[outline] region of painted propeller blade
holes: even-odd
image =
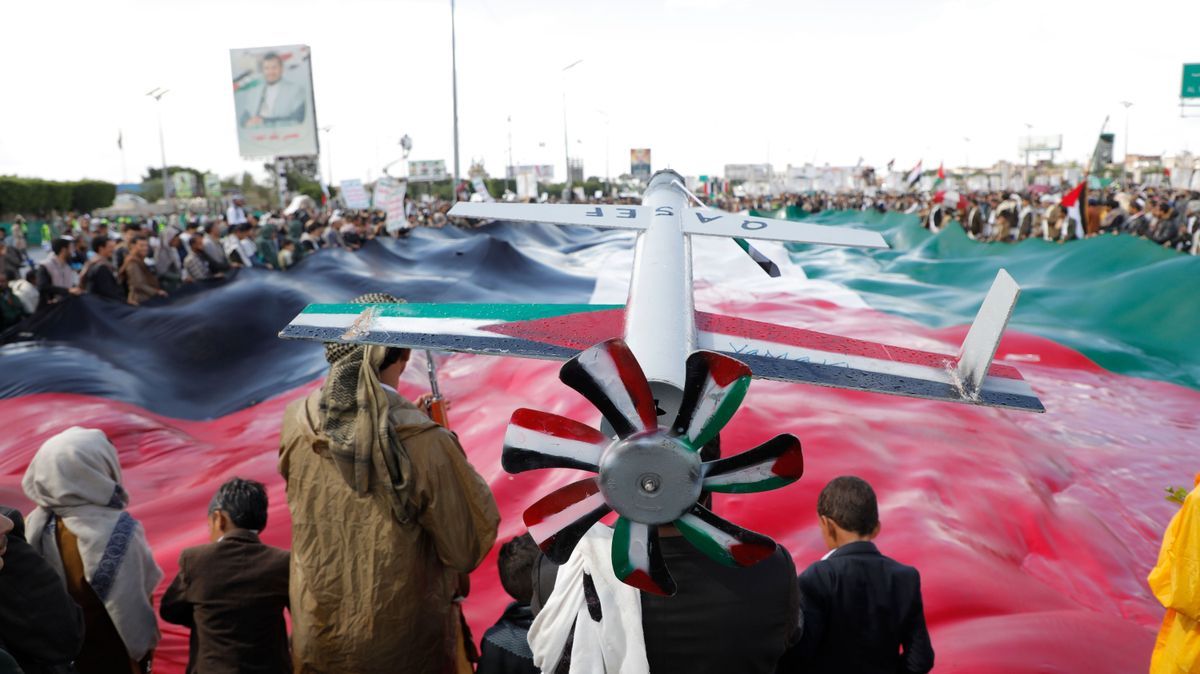
[[[742,238],[735,237],[734,240],[739,247],[751,257],[760,268],[772,278],[777,278],[781,276],[781,271],[777,264],[756,248],[746,240]]]
[[[750,566],[772,555],[776,548],[775,542],[768,537],[738,526],[716,515],[697,503],[690,511],[674,522],[676,526],[687,540],[713,560],[729,566]]]
[[[525,510],[523,518],[530,534],[549,559],[558,564],[565,563],[573,550],[587,530],[611,510],[600,492],[597,479],[592,477],[569,484],[547,495]]]
[[[684,438],[694,449],[698,450],[717,435],[733,415],[744,398],[751,380],[751,369],[738,360],[712,351],[695,351],[689,355],[686,365],[686,375],[680,410],[672,426],[672,434]]]
[[[610,443],[610,439],[599,431],[585,424],[551,413],[523,408],[519,408],[513,414],[505,435],[501,463],[506,471],[513,474],[540,468],[575,468],[597,472],[600,455]]]
[[[657,527],[632,521],[620,516],[614,528],[611,552],[614,574],[625,583],[648,593],[663,596],[673,596],[676,592],[677,587],[666,566],[662,556]]]
[[[655,402],[648,382],[635,356],[622,339],[612,339],[589,348],[565,363],[560,371],[560,380],[583,395],[598,408],[621,439],[643,430],[652,430],[658,427]]]
[[[728,493],[749,493],[773,490],[798,480],[803,475],[804,463],[800,440],[790,434],[782,434],[756,447],[736,455],[704,464],[703,490]]]

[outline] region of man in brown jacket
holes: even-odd
[[[159,614],[167,622],[191,627],[187,674],[249,673],[284,674],[292,670],[283,611],[288,605],[289,552],[261,543],[258,534],[266,527],[268,500],[263,484],[235,477],[221,486],[211,501],[208,514],[211,543],[183,550],[179,560],[179,572],[162,597]]]
[[[325,345],[331,371],[323,387],[286,408],[281,439],[280,470],[285,479],[292,522],[291,612],[293,620],[293,654],[296,672],[404,672],[438,674],[471,670],[463,655],[460,613],[455,601],[464,594],[465,575],[477,567],[493,545],[500,516],[488,485],[470,465],[454,434],[436,423],[393,389],[408,360],[408,349],[333,343]],[[373,294],[355,299],[355,304],[398,302],[389,295]]]
[[[157,276],[151,271],[144,261],[149,254],[149,246],[148,241],[144,236],[134,239],[131,248],[118,273],[118,279],[127,288],[129,304],[136,306],[149,299],[159,296],[167,296],[166,292],[161,289]]]

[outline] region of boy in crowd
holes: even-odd
[[[497,565],[502,586],[515,601],[508,606],[496,624],[485,633],[481,643],[481,657],[476,674],[538,674],[538,669],[533,662],[533,655],[528,642],[528,632],[533,619],[531,607],[533,567],[541,551],[528,533],[509,540],[500,548]]]
[[[288,606],[289,552],[261,543],[258,535],[267,523],[268,499],[262,483],[234,477],[220,487],[209,505],[208,520],[211,543],[183,550],[179,562],[179,573],[163,595],[159,612],[165,621],[191,628],[187,673],[256,672],[290,673],[291,662],[283,610]]]
[[[803,608],[803,633],[800,642],[787,653],[778,671],[814,673],[854,672],[863,674],[907,672],[921,674],[933,669],[934,657],[924,617],[918,570],[883,556],[872,541],[881,532],[876,496],[870,485],[859,477],[843,476],[833,479],[819,494],[817,508],[822,536],[830,552],[806,569],[798,578]]]

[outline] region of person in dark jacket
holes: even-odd
[[[775,672],[779,659],[798,638],[800,630],[800,601],[794,564],[788,551],[779,544],[770,556],[748,567],[727,566],[714,560],[686,540],[674,525],[659,526],[659,544],[666,567],[678,586],[672,598],[640,592],[645,650],[650,672],[687,672],[691,674],[766,674]],[[538,560],[534,578],[534,611],[537,615],[553,592],[558,567],[543,555]],[[700,449],[701,461],[711,461],[721,457],[719,436]],[[711,493],[701,494],[700,503],[712,510]]]
[[[163,595],[159,613],[165,621],[191,628],[187,673],[219,674],[224,672],[284,674],[291,671],[291,660],[283,611],[288,606],[289,552],[261,543],[258,534],[266,526],[268,502],[265,487],[257,482],[234,477],[220,487],[210,503],[208,514],[211,543],[183,550],[180,556],[178,574]]]
[[[877,499],[870,485],[859,477],[845,476],[833,479],[819,494],[817,507],[822,535],[831,552],[807,568],[799,577],[804,629],[800,642],[788,652],[780,666],[779,672],[882,674],[910,673],[923,674],[933,668],[934,656],[924,616],[918,571],[882,555],[872,541],[880,532]]]
[[[82,292],[77,286],[77,274],[69,265],[68,260],[72,253],[72,241],[66,238],[59,238],[52,241],[51,248],[51,255],[40,262],[36,269],[36,285],[41,296],[40,307],[59,302],[70,296],[79,296]]]
[[[95,255],[84,265],[80,278],[80,286],[83,291],[120,302],[125,304],[127,294],[118,282],[116,271],[112,261],[113,254],[115,250],[115,242],[105,235],[96,235],[91,242],[91,248]]]
[[[0,647],[15,660],[25,674],[42,674],[74,672],[71,666],[84,641],[84,617],[81,609],[71,598],[61,578],[45,559],[26,542],[23,518],[17,510],[0,506]]]
[[[541,551],[527,533],[512,539],[500,548],[497,564],[501,583],[505,590],[515,601],[508,606],[496,624],[485,633],[481,643],[481,655],[476,674],[538,674],[539,670],[533,663],[533,654],[528,643],[528,632],[534,615],[530,606],[533,592],[532,581],[533,567]]]

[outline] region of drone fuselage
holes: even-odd
[[[640,363],[663,410],[673,419],[685,378],[685,365],[688,355],[698,347],[694,307],[691,245],[689,237],[684,231],[682,218],[688,205],[686,192],[681,188],[683,177],[668,169],[655,173],[644,194],[642,208],[650,213],[650,224],[637,238],[625,320],[625,339]]]

